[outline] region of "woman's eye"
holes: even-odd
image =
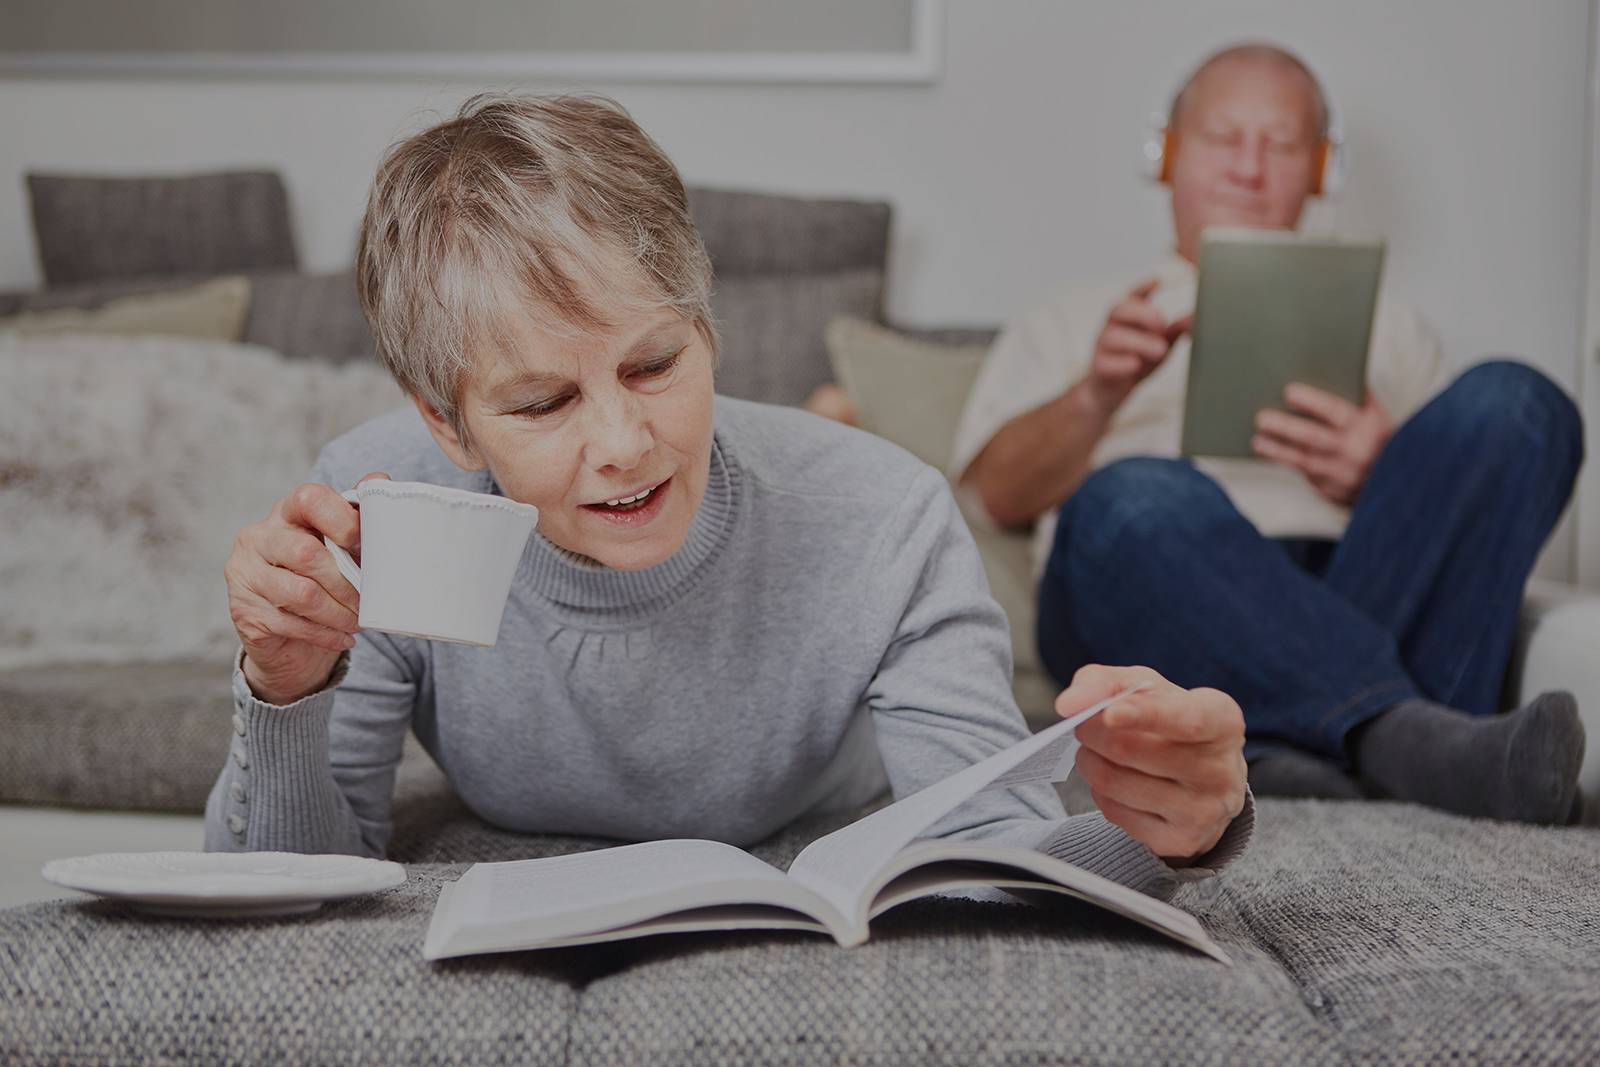
[[[682,355],[683,350],[679,350],[670,356],[639,367],[632,373],[637,378],[652,378],[661,376],[673,370],[677,365]]]
[[[558,397],[550,400],[518,409],[512,413],[520,417],[535,418],[551,414],[560,409],[566,402],[566,397]]]

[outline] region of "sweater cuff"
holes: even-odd
[[[235,710],[226,789],[226,822],[235,849],[304,851],[303,842],[325,839],[340,820],[327,784],[329,758],[328,724],[336,689],[348,672],[349,653],[341,656],[326,687],[289,705],[273,705],[255,698],[242,672],[243,649],[234,660],[233,687]]]
[[[1160,898],[1169,897],[1176,887],[1174,871],[1148,848],[1121,828],[1111,823],[1099,811],[1067,818],[1038,848],[1046,854],[1148,895]]]
[[[1244,806],[1212,848],[1188,865],[1174,869],[1143,844],[1097,812],[1069,818],[1038,847],[1044,853],[1149,895],[1163,899],[1172,895],[1179,885],[1211,877],[1243,853],[1253,834],[1255,815],[1254,797],[1247,788]]]
[[[1217,842],[1211,849],[1183,867],[1174,869],[1174,874],[1179,882],[1199,881],[1215,875],[1244,853],[1253,836],[1256,818],[1256,807],[1253,795],[1247,785],[1243,806],[1239,814],[1234,817]]]
[[[343,682],[349,671],[351,660],[350,651],[341,652],[327,682],[322,689],[312,693],[289,705],[274,705],[258,699],[251,690],[243,670],[243,664],[246,653],[241,644],[234,657],[232,683],[236,708],[241,711],[253,705],[265,709],[279,708],[286,709],[298,709],[309,702],[331,693]]]

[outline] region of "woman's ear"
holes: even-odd
[[[466,471],[484,470],[487,464],[479,456],[474,448],[457,433],[455,426],[426,400],[420,396],[413,394],[411,398],[430,433],[443,452],[459,467]]]

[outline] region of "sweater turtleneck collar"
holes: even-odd
[[[599,615],[612,616],[619,622],[636,621],[678,599],[695,585],[732,537],[741,495],[739,469],[725,457],[721,436],[713,438],[706,490],[686,537],[678,551],[661,563],[643,570],[627,571],[608,567],[554,544],[536,530],[528,541],[515,579],[518,587],[530,589],[554,605],[589,618]],[[483,492],[505,495],[491,474],[485,469]]]

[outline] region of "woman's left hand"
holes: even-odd
[[[1125,689],[1147,682],[1147,689],[1119,700],[1075,730],[1081,745],[1076,757],[1076,770],[1082,775],[1103,815],[1172,865],[1181,867],[1211,849],[1242,809],[1246,793],[1246,765],[1242,753],[1245,721],[1235,700],[1214,689],[1183,690],[1149,668],[1090,665],[1080,669],[1056,701],[1056,711],[1066,718]]]

